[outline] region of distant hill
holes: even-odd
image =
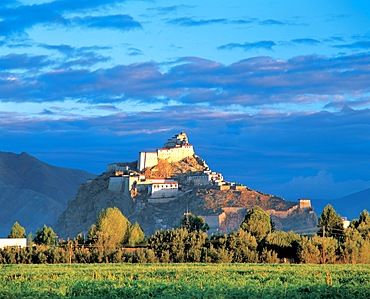
[[[258,205],[273,214],[273,219],[276,229],[285,230],[293,230],[303,233],[310,233],[316,230],[317,224],[317,217],[312,209],[294,209],[298,203],[286,201],[280,197],[262,193],[245,187],[241,190],[230,189],[226,190],[220,190],[211,185],[194,185],[187,180],[188,176],[209,168],[204,160],[195,155],[173,163],[162,161],[156,166],[143,170],[147,178],[154,177],[174,177],[179,183],[179,192],[176,200],[163,203],[151,203],[146,188],[134,195],[125,193],[122,189],[114,191],[109,190],[110,177],[115,177],[114,172],[105,172],[90,182],[81,185],[75,198],[69,202],[68,207],[59,219],[56,228],[61,238],[74,237],[80,232],[86,236],[91,225],[95,222],[100,211],[109,207],[117,207],[133,223],[137,221],[147,235],[153,234],[156,230],[176,227],[185,211],[189,211],[194,214],[209,217],[207,221],[218,222],[220,218],[214,219],[220,215],[225,215],[224,223],[217,229],[217,233],[227,233],[237,230],[245,216],[246,210]],[[121,165],[136,165],[133,163],[121,163]],[[293,210],[290,214],[289,210]]]
[[[354,193],[338,199],[332,200],[312,200],[315,210],[319,216],[323,209],[327,204],[331,204],[339,215],[346,217],[350,220],[357,218],[359,218],[359,214],[365,209],[370,212],[370,188],[359,192]]]
[[[58,167],[47,164],[26,153],[17,154],[8,152],[0,152],[0,237],[6,237],[9,233],[14,222],[18,221],[21,225],[25,227],[27,233],[34,232],[45,224],[53,227],[61,213],[66,209],[69,200],[73,199],[78,189],[79,185],[95,175],[83,171]]]

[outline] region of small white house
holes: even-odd
[[[25,238],[0,238],[0,249],[2,249],[6,247],[17,247],[22,248],[27,246],[27,239]]]

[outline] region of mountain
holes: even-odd
[[[314,205],[317,212],[321,214],[322,210],[327,204],[331,204],[333,206],[337,213],[344,217],[346,217],[350,220],[354,219],[358,219],[361,212],[365,209],[370,212],[370,188],[343,197],[338,199],[332,200],[313,200]]]
[[[78,170],[58,167],[47,164],[24,152],[20,154],[5,152],[0,152],[0,237],[6,237],[9,233],[14,222],[18,221],[21,225],[25,227],[27,233],[34,232],[45,224],[54,227],[59,216],[66,208],[69,200],[73,199],[78,189],[79,185],[89,179],[96,177],[93,174]]]
[[[237,183],[225,181],[221,173],[211,171],[205,161],[196,155],[188,141],[187,135],[183,132],[166,142],[164,147],[153,152],[140,152],[138,161],[108,164],[107,171],[87,183],[81,185],[75,198],[69,202],[68,207],[59,218],[56,228],[59,235],[64,238],[69,237],[73,238],[79,233],[87,234],[91,225],[96,222],[97,217],[101,210],[110,207],[117,207],[133,223],[137,221],[148,236],[152,234],[157,230],[176,227],[184,213],[189,212],[203,217],[210,226],[213,233],[226,233],[237,230],[245,215],[247,210],[257,205],[270,213],[277,229],[286,230],[293,230],[303,233],[310,233],[317,230],[317,217],[308,200],[297,203],[286,201],[281,197],[262,193]]]

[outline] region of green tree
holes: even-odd
[[[358,220],[356,219],[351,222],[350,227],[352,227],[356,229],[361,235],[364,240],[366,239],[370,240],[370,216],[367,210],[363,210],[360,214],[360,216]]]
[[[328,263],[332,264],[336,262],[338,258],[337,254],[336,253],[339,248],[338,240],[336,238],[332,237],[321,237],[316,235],[311,239],[313,243],[318,249],[320,253],[321,257],[320,258],[320,262],[323,264],[328,264]]]
[[[119,244],[126,244],[128,241],[129,233],[129,229],[131,225],[127,218],[124,216],[118,208],[114,207],[115,208],[108,208],[105,210],[103,209],[100,213],[95,224],[92,225],[88,234],[89,241],[96,244],[101,251],[98,253],[101,255],[105,255],[109,254],[115,250]]]
[[[259,242],[268,234],[272,231],[272,227],[271,222],[270,215],[261,208],[257,206],[248,211],[243,221],[240,226],[243,230],[248,232],[256,238],[257,242]]]
[[[244,230],[240,228],[237,232],[230,233],[227,237],[226,243],[226,247],[232,254],[233,252],[233,257],[232,261],[240,263],[241,262],[253,263],[258,262],[257,242],[255,237],[248,232],[244,231]]]
[[[56,240],[57,236],[52,228],[45,225],[44,225],[42,229],[41,230],[39,229],[37,230],[33,241],[38,245],[55,245]]]
[[[343,240],[344,234],[344,228],[342,223],[342,219],[336,212],[333,207],[329,204],[324,208],[324,209],[318,220],[318,228],[319,226],[318,234],[319,236],[332,237],[336,238],[338,240]]]
[[[24,228],[16,221],[13,225],[13,226],[9,235],[8,234],[8,238],[26,238],[26,232]]]
[[[363,242],[363,240],[360,233],[356,229],[352,227],[348,227],[345,232],[345,239],[343,245],[343,258],[345,263],[350,263],[355,264],[359,262],[360,258],[360,249]]]
[[[313,241],[312,239],[307,237],[303,236],[300,241],[299,243],[298,250],[298,256],[299,262],[304,263],[312,264],[316,264],[320,262],[321,254],[319,249]]]
[[[199,216],[195,216],[194,214],[190,213],[185,213],[182,217],[180,223],[180,227],[185,229],[189,232],[198,231],[202,231],[204,232],[209,230],[209,226],[205,221],[203,217]]]
[[[131,226],[129,234],[128,242],[130,246],[133,246],[144,241],[145,239],[145,234],[138,223],[137,222],[132,226]]]
[[[276,231],[278,232],[273,232],[267,235],[265,239],[264,245],[267,249],[275,251],[278,255],[279,258],[297,259],[297,254],[298,244],[300,240],[300,235],[293,232],[293,231],[288,232],[280,231]]]

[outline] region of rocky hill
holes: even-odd
[[[81,186],[74,200],[70,201],[67,209],[60,217],[56,228],[60,237],[73,237],[80,233],[87,233],[91,225],[95,222],[100,211],[109,207],[118,207],[122,212],[132,223],[137,221],[144,230],[147,235],[153,234],[156,230],[170,228],[177,226],[182,215],[188,211],[194,214],[203,216],[210,225],[213,233],[227,233],[237,229],[244,218],[246,211],[254,206],[258,205],[270,213],[277,229],[286,230],[293,230],[304,233],[316,232],[317,216],[311,207],[300,208],[299,203],[286,201],[280,197],[262,193],[238,184],[225,181],[221,174],[211,172],[205,161],[195,154],[170,163],[165,160],[159,159],[155,165],[147,167],[140,172],[136,170],[137,163],[116,163],[109,166],[107,171],[92,181]],[[173,190],[168,189],[170,196],[155,197],[154,190],[160,182],[160,177],[165,184],[177,186],[176,196],[173,196]],[[119,183],[113,189],[113,182]],[[209,181],[203,181],[208,175]]]
[[[61,213],[66,209],[68,201],[74,198],[80,184],[90,178],[94,178],[95,175],[82,171],[57,167],[42,162],[26,153],[17,154],[6,152],[0,152],[0,228],[0,237],[7,237],[14,222],[18,221],[21,225],[25,227],[27,233],[32,232],[46,224],[54,227]]]

